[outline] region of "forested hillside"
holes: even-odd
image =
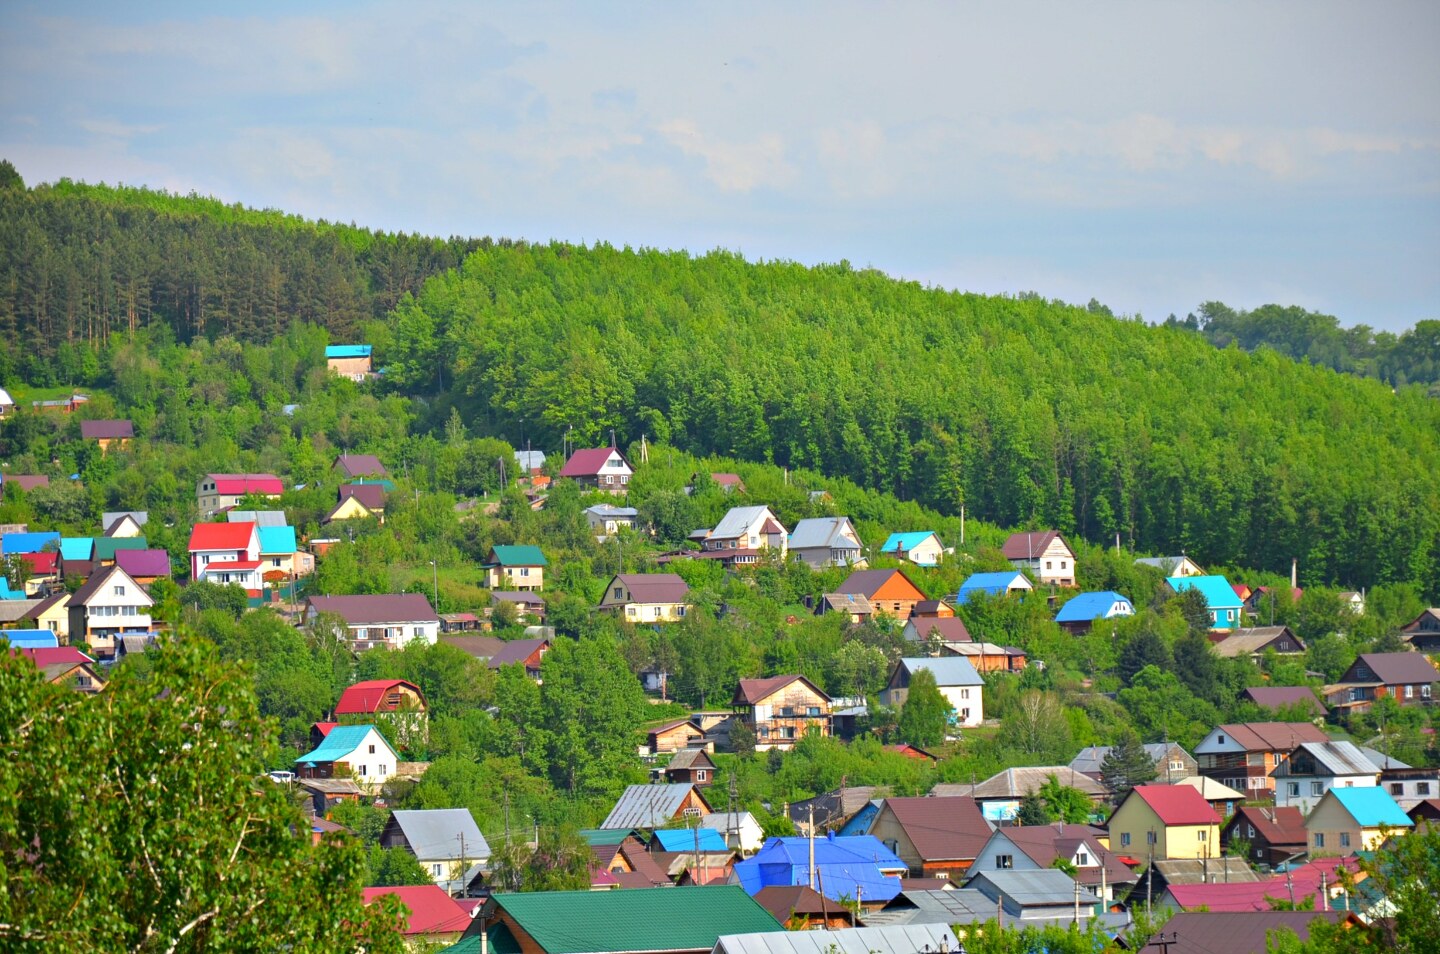
[[[1283,569],[1298,557],[1312,580],[1377,582],[1434,579],[1440,562],[1440,500],[1433,477],[1440,469],[1440,407],[1417,388],[1399,390],[1295,363],[1270,351],[1217,350],[1193,333],[1116,320],[1057,302],[948,293],[840,265],[810,268],[788,263],[751,264],[724,252],[705,256],[556,245],[478,249],[460,270],[433,278],[373,339],[386,358],[391,385],[417,393],[449,389],[474,428],[518,437],[518,420],[538,445],[555,446],[570,427],[583,445],[616,431],[623,441],[645,435],[689,450],[811,468],[955,513],[959,508],[1002,525],[1055,526],[1097,540],[1121,539],[1142,549],[1184,550],[1205,561]]]

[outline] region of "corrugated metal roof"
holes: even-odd
[[[1005,571],[974,574],[963,582],[954,601],[960,605],[966,604],[974,593],[986,593],[993,596],[1003,594],[1012,589],[1032,589],[1030,582],[1023,574],[1017,571]]]
[[[1020,906],[1039,905],[1075,904],[1076,880],[1060,869],[1045,869],[1023,870],[1010,869],[1006,870],[988,870],[977,873],[966,882],[966,887],[974,888],[994,900],[996,892]],[[1082,907],[1093,906],[1101,900],[1082,885],[1079,892],[1079,902]]]
[[[672,783],[668,784],[640,784],[628,786],[600,827],[607,829],[652,829],[664,826],[676,817],[682,805],[694,786],[688,783]]]
[[[847,517],[823,517],[801,519],[789,535],[788,546],[792,549],[829,548],[859,549],[858,536],[853,540],[843,535],[842,531],[848,528],[852,534],[856,532]]]
[[[368,344],[357,344],[355,345],[331,345],[326,347],[326,359],[370,357],[372,353],[372,346]]]
[[[317,748],[297,759],[296,762],[332,762],[344,759],[358,748],[373,729],[394,755],[394,751],[374,725],[350,725],[334,727]]]
[[[1334,796],[1361,827],[1373,827],[1388,826],[1394,828],[1410,828],[1415,825],[1388,793],[1378,786],[1365,787],[1331,788],[1326,796]]]
[[[1214,575],[1185,577],[1168,577],[1167,582],[1177,594],[1192,589],[1198,590],[1205,596],[1209,609],[1239,609],[1243,602],[1224,576]]]
[[[423,860],[446,859],[487,859],[491,852],[469,809],[464,808],[429,810],[396,810],[392,815],[392,821],[399,827],[415,856]]]
[[[696,848],[696,839],[698,834],[700,852],[727,853],[729,850],[719,832],[713,829],[701,827],[694,829],[667,829],[657,830],[652,834],[659,843],[660,850],[668,852],[694,852]]]
[[[751,526],[760,523],[762,518],[775,519],[767,506],[732,507],[710,533],[710,537],[724,539],[737,538],[745,534]]]
[[[900,659],[899,664],[912,674],[924,669],[932,673],[939,687],[966,686],[981,686],[984,682],[968,659],[960,656],[943,656],[941,657],[908,657]]]
[[[1312,758],[1318,771],[1312,774],[1340,776],[1361,775],[1378,776],[1380,770],[1359,748],[1349,741],[1330,741],[1325,743],[1307,742],[1299,745],[1290,758],[1282,762],[1272,774],[1278,778],[1303,774],[1307,776],[1313,773],[1301,773],[1297,771],[1296,757],[1302,753]]]
[[[911,954],[926,950],[937,951],[943,948],[952,951],[962,951],[963,947],[948,926],[943,924],[911,924],[874,927],[848,928],[830,931],[802,931],[794,932],[726,935],[718,939],[712,954]]]

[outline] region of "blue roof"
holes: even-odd
[[[260,553],[265,555],[278,554],[292,554],[297,551],[296,534],[294,528],[289,526],[260,526],[258,530]]]
[[[1167,582],[1175,592],[1182,593],[1192,588],[1200,591],[1205,596],[1209,609],[1239,609],[1242,605],[1242,601],[1224,576],[1214,575],[1184,577],[1168,577]]]
[[[892,900],[902,889],[899,879],[883,875],[881,871],[907,868],[902,861],[871,836],[838,837],[833,834],[814,842],[815,869],[825,896],[832,899]],[[766,886],[810,885],[809,855],[810,845],[809,839],[798,837],[770,838],[757,855],[735,864],[734,873],[747,892],[753,896]]]
[[[1020,571],[1003,571],[973,574],[961,586],[954,602],[962,605],[967,602],[972,592],[982,592],[992,595],[1002,595],[1007,592],[1017,578],[1025,579]]]
[[[696,829],[663,829],[654,831],[654,837],[659,843],[661,850],[668,852],[694,852],[696,844]],[[729,849],[719,831],[702,827],[699,831],[699,851],[704,852],[728,853]]]
[[[935,535],[933,531],[913,531],[907,532],[891,533],[881,548],[881,553],[897,553],[903,551],[907,552],[922,544],[925,540]]]
[[[1126,597],[1113,591],[1081,593],[1066,602],[1055,618],[1056,623],[1092,621],[1099,618],[1106,618],[1115,602],[1123,602],[1130,612],[1120,612],[1114,615],[1133,615],[1134,606]]]
[[[1413,828],[1413,822],[1386,791],[1379,786],[1333,788],[1329,790],[1362,828],[1388,826],[1394,828]]]
[[[343,760],[358,748],[372,729],[378,730],[375,725],[335,725],[318,747],[295,761],[299,762],[319,763]]]
[[[58,637],[53,631],[46,629],[30,629],[20,630],[0,630],[0,640],[8,640],[11,648],[29,648],[58,647]]]
[[[60,537],[59,532],[30,532],[26,533],[5,533],[0,539],[0,550],[7,556],[16,554],[37,553],[42,551],[50,543],[58,544]]]
[[[332,345],[326,347],[326,358],[354,358],[371,356],[372,346],[365,344],[358,345]]]
[[[87,561],[92,559],[94,548],[94,539],[89,537],[73,538],[66,538],[60,539],[60,552],[62,560],[71,561]]]

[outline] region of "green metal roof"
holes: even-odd
[[[496,545],[492,548],[495,558],[495,562],[487,565],[514,566],[544,566],[549,564],[538,546],[530,545]]]
[[[632,833],[633,829],[610,829],[596,828],[594,829],[580,829],[579,834],[591,847],[599,847],[618,846]]]
[[[100,537],[94,538],[93,559],[104,561],[114,560],[116,551],[121,550],[143,550],[148,548],[145,536],[138,537],[120,538]]]
[[[651,952],[711,949],[720,935],[784,931],[783,927],[739,885],[702,886],[601,891],[576,891],[499,894],[493,901],[549,954],[581,954],[585,952]]]

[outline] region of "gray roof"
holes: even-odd
[[[140,527],[148,523],[148,512],[142,511],[119,511],[117,512],[106,512],[102,514],[101,526],[103,531],[108,531],[113,524],[127,516],[131,517]]]
[[[1076,880],[1062,870],[1046,868],[1031,870],[987,870],[976,873],[966,883],[966,887],[973,887],[994,902],[1000,894],[1022,908],[1031,905],[1074,905]],[[1081,905],[1097,905],[1100,899],[1082,885],[1079,896]]]
[[[1045,766],[1041,767],[1022,767],[1006,769],[973,786],[965,783],[952,783],[940,794],[951,795],[967,795],[977,799],[1009,799],[1018,798],[1034,792],[1045,785],[1053,774],[1062,785],[1077,789],[1090,796],[1102,796],[1108,791],[1093,779],[1068,766]]]
[[[38,599],[23,599],[21,600],[0,600],[0,623],[11,623],[20,620],[45,601]]]
[[[709,536],[723,539],[741,536],[753,524],[766,514],[773,518],[773,513],[764,505],[732,508],[712,530]],[[779,520],[775,517],[775,522],[779,525]]]
[[[1286,626],[1268,626],[1264,627],[1242,628],[1210,647],[1217,655],[1228,658],[1236,658],[1262,651],[1268,644],[1286,634],[1299,646],[1298,653],[1305,649],[1304,643]]]
[[[540,469],[544,467],[546,456],[543,451],[531,450],[527,451],[518,450],[513,453],[517,464],[521,469],[528,470]]]
[[[232,510],[227,512],[227,522],[232,523],[252,522],[261,527],[284,527],[289,525],[284,510]]]
[[[1105,759],[1113,748],[1112,746],[1090,746],[1085,748],[1069,763],[1069,767],[1080,773],[1100,773]],[[1167,760],[1169,749],[1177,743],[1160,742],[1143,744],[1144,752],[1157,764]]]
[[[418,859],[478,859],[489,858],[491,851],[468,808],[427,810],[396,810],[391,817],[403,833],[412,851]],[[462,839],[464,849],[462,857]]]
[[[1380,769],[1359,748],[1349,741],[1332,741],[1324,743],[1309,742],[1300,744],[1290,758],[1283,761],[1271,774],[1278,778],[1288,777],[1292,774],[1293,754],[1303,751],[1314,759],[1319,773],[1337,776],[1362,775],[1379,775]]]
[[[848,517],[821,517],[801,519],[789,535],[788,546],[793,549],[832,548],[859,549],[859,544],[841,534],[842,530],[847,527],[855,533]]]
[[[620,507],[607,504],[598,504],[587,508],[583,511],[601,518],[634,518],[638,516],[638,509],[629,507]]]
[[[838,929],[831,931],[784,931],[719,936],[711,954],[907,954],[927,950],[963,951],[963,947],[947,925],[942,922]]]
[[[628,786],[609,814],[599,827],[607,829],[651,829],[664,826],[676,817],[687,796],[694,787],[688,783],[640,784]]]
[[[905,890],[879,911],[865,913],[864,918],[867,925],[910,924],[965,924],[983,922],[996,916],[996,903],[977,890],[969,889],[938,889],[921,891]]]
[[[1161,557],[1138,558],[1133,562],[1137,565],[1143,565],[1157,568],[1163,570],[1168,577],[1177,566],[1186,558],[1182,556],[1167,556]]]
[[[941,657],[908,657],[900,659],[900,665],[905,667],[912,675],[922,669],[930,671],[934,676],[939,687],[965,686],[981,686],[984,682],[968,659],[960,656],[943,656]]]
[[[1384,753],[1376,749],[1364,746],[1358,746],[1360,752],[1375,765],[1382,769],[1408,769],[1413,767],[1392,756],[1388,756]]]
[[[859,614],[870,615],[874,613],[873,606],[867,597],[861,594],[825,593],[822,597],[822,601],[829,606],[832,610]]]

